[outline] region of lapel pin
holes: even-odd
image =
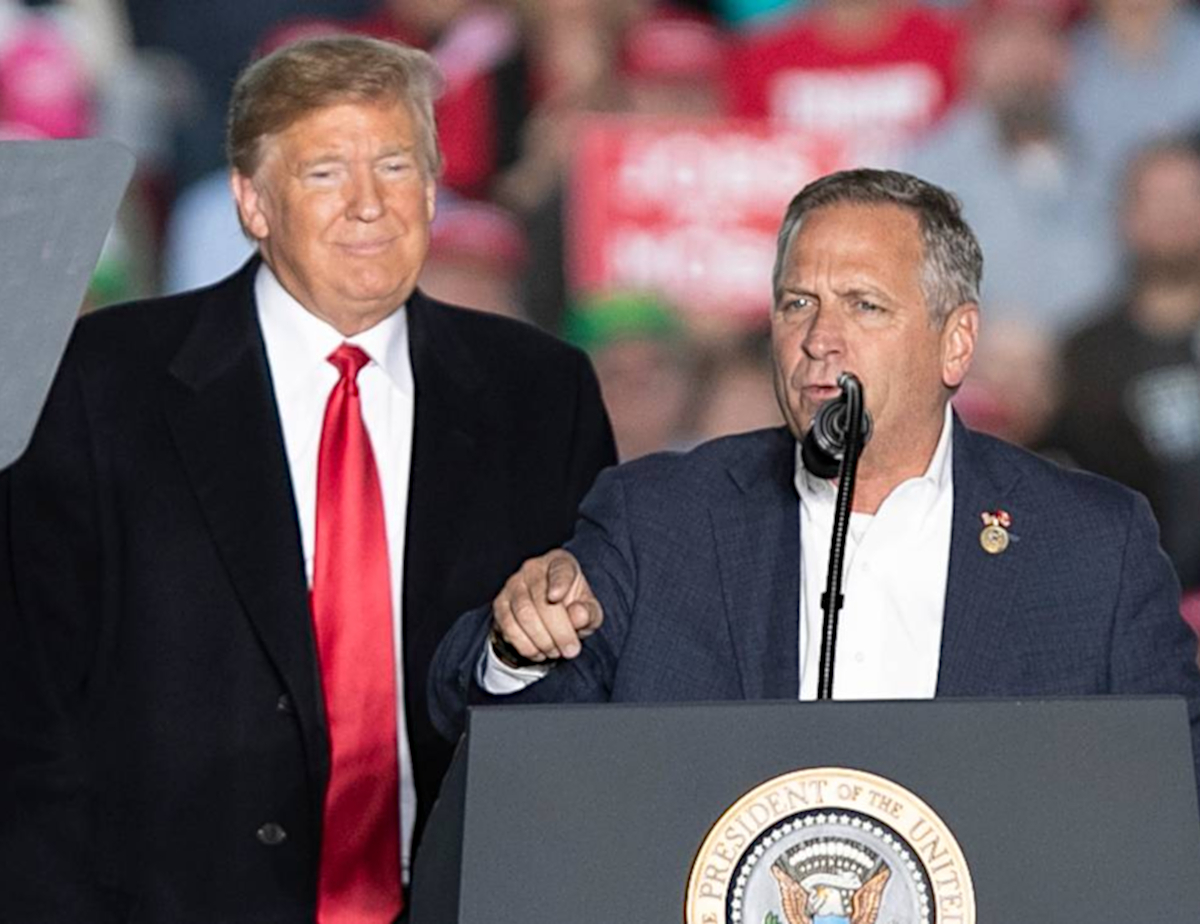
[[[981,517],[984,527],[980,535],[980,543],[985,552],[992,555],[1002,554],[1009,546],[1011,539],[1008,529],[1012,523],[1010,515],[1005,510],[998,510],[994,512],[982,512]]]

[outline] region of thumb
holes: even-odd
[[[559,603],[566,600],[582,574],[577,561],[570,553],[563,551],[552,553],[547,570],[547,600],[551,603]]]

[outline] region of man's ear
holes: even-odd
[[[426,196],[427,218],[431,225],[436,216],[436,182],[431,179],[426,181]]]
[[[230,176],[231,189],[237,206],[240,221],[244,230],[252,237],[259,241],[265,240],[270,235],[270,226],[263,198],[253,178],[246,176],[235,169]]]
[[[974,303],[964,303],[953,310],[946,320],[941,334],[942,368],[943,383],[947,388],[954,389],[961,385],[967,374],[974,354],[979,332],[980,314],[978,305]]]

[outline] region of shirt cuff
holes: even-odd
[[[489,640],[485,646],[477,667],[477,679],[480,686],[487,693],[493,695],[505,695],[519,692],[546,676],[554,664],[547,663],[518,668],[507,665],[496,655]]]

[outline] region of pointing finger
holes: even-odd
[[[572,602],[567,609],[571,623],[580,638],[585,638],[597,631],[603,620],[603,612],[598,602],[594,598]]]

